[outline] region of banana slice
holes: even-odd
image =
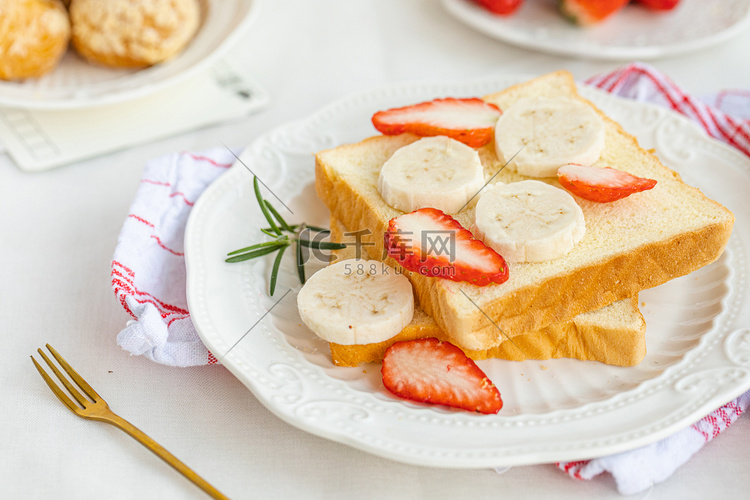
[[[583,238],[586,230],[583,212],[572,196],[563,190],[535,180],[525,180],[509,184],[497,184],[490,187],[483,193],[475,207],[475,220],[472,231],[476,237],[495,250],[509,262],[540,262],[554,259],[566,254]]]
[[[398,334],[412,319],[414,308],[412,287],[408,279],[393,268],[379,261],[355,259],[349,259],[331,265],[318,271],[305,284],[296,298],[301,319],[316,335],[327,341],[345,345],[374,343],[384,341]]]
[[[495,129],[495,147],[498,158],[504,162],[511,160],[509,167],[517,170],[520,174],[532,177],[552,177],[556,175],[558,167],[570,163],[574,163],[589,166],[597,160],[604,148],[605,138],[605,129],[602,119],[593,109],[578,101],[567,98],[528,98],[519,100],[507,109],[497,121]]]
[[[409,212],[428,207],[436,208],[448,213],[455,213],[463,209],[484,185],[484,177],[483,168],[477,151],[456,140],[443,136],[435,136],[421,139],[397,150],[381,169],[378,181],[378,190],[387,204],[394,208],[405,212]]]

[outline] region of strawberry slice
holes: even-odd
[[[568,164],[559,168],[557,173],[560,184],[571,193],[587,200],[598,202],[610,202],[624,198],[634,193],[651,189],[657,184],[656,180],[638,177],[623,171],[607,167],[603,168],[573,164]]]
[[[637,0],[637,2],[650,9],[655,10],[662,11],[666,11],[671,10],[675,8],[679,2],[679,0]]]
[[[448,342],[442,342],[435,338],[425,338],[416,340],[396,342],[387,349],[384,355],[381,371],[383,383],[387,390],[400,397],[414,401],[445,405],[486,414],[495,414],[502,408],[503,404],[500,393],[482,370],[456,346]]]
[[[471,147],[480,147],[491,141],[494,131],[494,126],[501,113],[500,109],[496,106],[476,98],[443,98],[404,107],[391,109],[375,113],[372,118],[372,122],[376,129],[386,135],[397,135],[403,133],[411,133],[422,137],[444,135],[457,140]]]
[[[568,19],[577,24],[583,26],[590,26],[601,22],[625,6],[629,0],[560,0],[558,4],[560,10]]]
[[[450,216],[435,208],[424,208],[392,219],[384,236],[385,248],[387,253],[407,269],[425,276],[445,278],[453,281],[463,281],[479,286],[483,286],[493,283],[504,283],[508,278],[508,267],[502,256],[479,240],[475,239],[471,232]]]
[[[524,0],[474,0],[477,4],[493,14],[505,15],[509,15],[515,12],[520,7]]]

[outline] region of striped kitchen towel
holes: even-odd
[[[141,182],[120,234],[111,265],[111,281],[114,292],[121,305],[132,318],[117,337],[117,344],[132,354],[145,356],[153,361],[172,366],[188,366],[214,364],[218,361],[202,343],[190,319],[186,295],[186,272],[183,247],[185,226],[192,207],[202,192],[217,178],[230,167],[235,159],[231,151],[221,148],[198,154],[186,152],[173,154],[152,160],[145,167]]]

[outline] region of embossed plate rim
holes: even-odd
[[[577,27],[556,12],[547,12],[555,8],[552,2],[526,2],[520,10],[509,16],[495,16],[468,0],[442,0],[445,10],[465,24],[495,39],[518,46],[546,53],[622,61],[651,59],[688,53],[721,43],[742,32],[750,23],[750,0],[735,0],[735,4],[741,4],[744,8],[740,15],[730,5],[722,6],[733,13],[731,25],[712,26],[702,23],[703,29],[712,28],[709,32],[700,36],[674,36],[665,42],[658,43],[658,38],[670,34],[668,26],[680,26],[680,19],[689,18],[706,20],[711,16],[700,15],[701,11],[717,7],[714,3],[697,0],[685,0],[672,12],[652,13],[641,7],[629,7],[630,11],[619,12],[599,25],[585,28]],[[612,32],[629,32],[628,38],[617,43],[611,41]],[[681,17],[673,19],[677,14]]]
[[[684,382],[682,393],[651,380],[607,400],[540,415],[500,415],[484,416],[416,406],[393,399],[384,399],[377,389],[369,393],[351,390],[346,381],[330,377],[323,369],[306,361],[301,352],[288,344],[274,323],[260,321],[254,331],[221,361],[271,412],[300,429],[394,460],[421,465],[458,468],[470,468],[552,462],[587,458],[627,450],[669,435],[750,388],[750,358],[732,372],[722,371],[730,380],[725,386],[710,383],[711,395],[689,393],[705,387]],[[192,213],[187,227],[185,248],[188,271],[188,300],[193,321],[205,345],[220,357],[244,332],[221,330],[228,324],[247,330],[251,319],[257,318],[274,303],[261,300],[253,317],[237,318],[248,314],[248,304],[237,285],[245,278],[238,266],[218,266],[224,253],[243,237],[217,244],[211,231],[243,232],[248,218],[227,212],[230,205],[245,196],[251,196],[249,175],[243,166],[235,165],[202,195]],[[284,179],[294,173],[302,184],[311,180],[311,172],[290,171],[282,160],[278,166],[273,161],[303,157],[312,170],[311,150],[305,149],[338,139],[325,136],[328,124],[340,122],[351,114],[397,100],[403,101],[449,94],[479,95],[524,80],[528,77],[507,76],[469,82],[417,83],[392,85],[352,95],[332,103],[310,117],[278,128],[253,142],[241,157],[245,163],[261,170],[267,159]],[[617,98],[589,89],[581,89],[587,97],[638,113],[654,113],[673,121],[681,133],[723,158],[728,167],[739,168],[744,183],[748,183],[750,161],[734,150],[708,138],[683,117],[658,107]],[[707,368],[730,361],[725,351],[728,337],[745,341],[746,330],[737,330],[738,318],[721,314],[723,322],[704,335],[697,347],[654,380],[684,380],[684,369],[708,363]],[[730,241],[733,255],[741,254],[749,229],[744,229]],[[747,304],[744,290],[730,290],[727,299]],[[221,277],[210,275],[211,266],[220,268]],[[277,178],[271,189],[284,189]],[[744,287],[744,266],[740,276]],[[254,290],[252,284],[241,290]]]

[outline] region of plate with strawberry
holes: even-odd
[[[739,33],[750,24],[750,0],[730,0],[719,2],[697,0],[443,0],[444,8],[457,19],[479,31],[507,43],[548,53],[608,60],[643,60],[685,53],[718,44]]]
[[[205,191],[191,213],[185,240],[189,305],[192,321],[206,346],[275,416],[303,430],[385,458],[417,465],[467,469],[579,460],[624,451],[658,440],[689,424],[750,388],[750,300],[746,291],[747,251],[743,242],[750,241],[750,210],[745,199],[750,186],[750,160],[735,150],[709,138],[684,118],[663,108],[621,99],[586,87],[580,92],[639,139],[641,146],[654,149],[665,164],[676,169],[686,181],[726,204],[737,216],[735,231],[722,258],[697,272],[640,294],[639,300],[647,325],[647,355],[637,367],[620,367],[570,359],[511,361],[496,359],[472,361],[447,342],[424,340],[393,344],[381,363],[347,367],[333,365],[327,344],[303,323],[296,301],[301,288],[294,256],[301,246],[279,258],[265,251],[270,243],[249,251],[265,255],[242,263],[225,263],[226,253],[261,239],[273,214],[256,200],[258,191],[279,210],[292,231],[278,236],[273,244],[285,249],[298,230],[327,227],[330,215],[316,195],[312,153],[378,134],[370,118],[377,112],[446,97],[465,98],[485,95],[527,79],[522,77],[504,76],[470,82],[398,84],[345,97],[304,119],[280,126],[255,140],[232,167]],[[649,182],[611,171],[595,175],[574,166],[558,173],[573,189],[602,203],[649,187]],[[388,249],[398,256],[402,247],[418,253],[420,241],[404,237],[428,222],[459,232],[452,219],[433,209],[395,220]],[[488,278],[500,284],[506,278],[504,261],[467,236],[463,240],[462,255],[480,256]],[[403,265],[434,270],[435,262],[416,260],[404,252]],[[311,262],[304,267],[309,278],[327,262]],[[269,294],[270,270],[275,269],[275,294]],[[441,133],[452,128],[441,122]],[[249,168],[263,183],[255,182]]]

